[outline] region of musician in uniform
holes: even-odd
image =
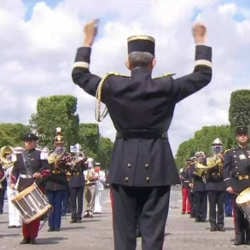
[[[95,214],[102,213],[102,194],[104,190],[104,184],[106,180],[105,172],[101,169],[101,164],[98,162],[96,162],[95,167],[95,171],[97,175],[96,188],[96,192],[94,206],[94,212]]]
[[[211,66],[211,48],[204,45],[206,30],[205,26],[198,24],[194,26],[193,33],[196,45],[195,66],[192,73],[183,77],[174,79],[169,75],[153,79],[151,75],[155,64],[154,53],[155,43],[153,37],[144,35],[138,36],[132,36],[128,38],[128,59],[127,66],[131,72],[131,76],[109,75],[101,81],[100,77],[91,73],[89,69],[91,50],[97,31],[96,20],[87,24],[84,29],[85,34],[83,47],[78,49],[72,74],[73,81],[91,95],[96,97],[96,92],[103,103],[105,103],[117,132],[109,175],[113,200],[113,224],[115,249],[136,249],[136,228],[139,222],[143,249],[162,249],[164,239],[165,225],[168,213],[170,190],[170,186],[179,182],[179,177],[168,140],[167,132],[172,119],[176,103],[207,85],[210,81],[212,73]]]
[[[0,161],[0,214],[3,214],[4,203],[4,199],[7,186],[5,171],[3,164]]]
[[[237,127],[236,132],[236,141],[238,146],[229,150],[225,152],[224,159],[224,180],[226,184],[226,191],[234,195],[234,201],[233,205],[234,209],[234,219],[235,235],[235,239],[234,244],[237,245],[246,244],[250,245],[250,223],[246,216],[241,209],[236,203],[236,198],[239,193],[250,186],[250,148],[248,144],[249,140],[248,128],[243,126],[244,127]]]
[[[56,133],[54,140],[54,150],[50,153],[48,157],[48,161],[50,168],[50,175],[47,177],[45,185],[46,194],[48,198],[49,202],[53,207],[48,219],[48,223],[49,227],[48,232],[56,231],[60,231],[61,226],[62,208],[62,203],[65,196],[65,193],[69,190],[68,183],[66,176],[69,166],[67,166],[67,163],[70,159],[69,155],[66,151],[64,145],[64,141],[62,133],[60,128],[57,128]]]
[[[199,171],[196,166],[197,163],[201,164],[205,164],[204,163],[206,159],[204,152],[200,151],[195,153],[193,167],[192,178],[193,185],[192,189],[193,193],[193,206],[195,222],[205,222],[207,217],[207,196],[206,185],[204,179],[204,174],[203,172],[199,173]]]
[[[210,231],[225,231],[224,224],[224,215],[225,193],[225,185],[223,179],[223,151],[224,149],[222,141],[217,137],[212,144],[212,151],[213,155],[207,158],[207,166],[208,168],[205,175],[206,181],[206,189],[208,193],[209,207],[209,213]]]
[[[48,165],[47,159],[42,159],[41,151],[36,149],[38,137],[34,133],[29,133],[24,136],[24,146],[25,150],[21,153],[16,154],[16,160],[13,167],[11,175],[12,175],[11,179],[12,185],[11,183],[12,188],[16,188],[20,192],[34,183],[34,182],[39,183],[42,178],[47,175]],[[38,234],[40,222],[40,217],[27,224],[25,223],[22,224],[23,239],[19,244],[36,244],[36,239]]]
[[[94,159],[92,158],[88,158],[87,161],[87,166],[88,166],[87,170],[84,171],[85,179],[85,187],[84,196],[85,200],[84,205],[85,206],[84,213],[84,217],[86,218],[91,217],[89,218],[93,217],[95,204],[95,198],[97,189],[96,182],[97,184],[98,175],[95,171],[94,165]]]
[[[11,200],[18,194],[18,191],[12,188],[11,187],[11,176],[12,170],[14,166],[14,163],[16,160],[15,154],[23,152],[23,148],[22,147],[18,147],[14,149],[9,146],[5,146],[1,148],[1,156],[4,155],[1,159],[3,166],[5,170],[5,174],[7,183],[7,191],[8,211],[8,228],[17,228],[21,227],[21,218],[19,210],[14,205]]]
[[[188,159],[187,161],[186,159],[186,164],[184,168],[180,169],[179,173],[180,175],[181,184],[182,188],[182,214],[189,214],[191,213],[191,209],[190,192],[190,188],[189,183],[188,172],[190,165],[190,159]]]
[[[79,155],[75,154],[74,156],[73,154],[72,160],[70,163],[70,168],[69,173],[70,171],[69,182],[70,193],[71,207],[71,223],[77,223],[81,222],[82,218],[83,204],[83,200],[84,188],[85,184],[84,171],[86,168],[86,158],[84,154],[80,153]]]

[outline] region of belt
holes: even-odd
[[[250,175],[239,175],[237,176],[238,180],[249,180],[250,179]]]
[[[20,174],[19,177],[24,179],[27,178],[33,178],[33,176],[32,175]]]
[[[138,138],[149,139],[153,139],[168,138],[167,131],[163,131],[159,129],[127,129],[129,130],[125,130],[117,131],[116,136],[116,138],[121,138],[125,139],[130,138]]]

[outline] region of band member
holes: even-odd
[[[85,218],[89,217],[93,217],[94,211],[95,202],[96,190],[96,183],[98,178],[98,174],[95,172],[94,165],[94,160],[93,158],[89,158],[88,157],[87,162],[88,169],[84,171],[85,179],[85,192],[84,190],[85,203],[84,201],[85,207],[84,216]]]
[[[39,183],[42,178],[46,175],[48,167],[47,159],[41,159],[41,151],[36,149],[38,137],[34,133],[29,133],[24,136],[24,148],[25,150],[21,153],[16,154],[16,160],[13,167],[11,180],[12,184],[12,188],[16,188],[20,192],[35,182]],[[36,239],[38,234],[40,222],[40,217],[27,224],[23,223],[22,225],[23,239],[19,244],[36,244]]]
[[[72,159],[70,163],[69,178],[70,197],[71,203],[71,223],[77,223],[81,222],[82,218],[83,206],[83,198],[85,182],[84,171],[87,167],[86,166],[86,158],[84,154],[83,153],[79,153],[72,156]]]
[[[101,171],[101,167],[100,163],[97,162],[95,165],[95,171],[97,174],[96,188],[96,192],[94,206],[94,213],[102,213],[102,197],[102,193],[104,189],[104,184],[106,180],[105,172],[102,169]]]
[[[18,191],[16,190],[11,187],[11,176],[12,170],[14,166],[14,163],[16,160],[15,154],[23,152],[24,149],[21,147],[13,149],[14,148],[7,146],[5,146],[1,148],[1,155],[7,160],[2,160],[3,166],[5,170],[5,174],[7,183],[7,191],[8,211],[8,228],[17,228],[21,227],[21,218],[19,210],[15,207],[11,200],[18,194]]]
[[[204,152],[196,152],[195,156],[193,172],[193,185],[192,189],[193,193],[193,206],[195,221],[198,222],[205,222],[207,217],[207,196],[206,187],[204,179],[204,174],[199,172],[196,166],[197,163],[204,164],[204,163],[206,159]]]
[[[7,185],[5,171],[3,166],[0,161],[0,214],[3,214],[4,204],[4,199]]]
[[[224,214],[225,192],[225,185],[223,179],[223,150],[224,150],[222,142],[218,137],[212,142],[212,151],[213,155],[207,158],[207,165],[208,169],[206,172],[206,190],[208,191],[209,207],[209,213],[210,231],[225,231],[224,226]]]
[[[114,74],[108,75],[102,80],[99,76],[92,74],[89,70],[91,48],[97,33],[97,22],[93,21],[85,25],[84,31],[85,35],[83,47],[78,49],[72,75],[73,81],[87,92],[93,96],[97,96],[99,101],[106,104],[109,113],[117,132],[109,175],[114,203],[113,218],[114,240],[115,249],[136,249],[136,228],[139,222],[143,249],[162,249],[164,238],[165,225],[168,213],[170,190],[170,185],[179,183],[179,176],[170,147],[167,135],[167,131],[170,125],[176,103],[207,85],[211,79],[211,48],[204,46],[206,30],[205,26],[198,24],[192,29],[196,45],[196,60],[193,73],[177,79],[167,76],[152,79],[152,71],[155,64],[154,52],[155,44],[154,38],[150,36],[132,36],[128,38],[128,60],[127,65],[132,75],[128,77]]]
[[[63,198],[65,197],[65,193],[69,190],[68,183],[66,176],[67,170],[68,172],[69,167],[67,163],[70,159],[69,155],[66,151],[64,144],[64,140],[62,135],[61,128],[56,128],[56,135],[54,139],[54,150],[50,153],[48,157],[48,161],[50,168],[50,175],[47,177],[45,186],[46,194],[48,198],[49,202],[52,206],[52,210],[49,214],[48,223],[49,227],[48,231],[60,231],[61,225],[62,210],[62,206]]]
[[[234,244],[237,245],[246,244],[250,245],[250,223],[245,215],[241,209],[236,203],[236,198],[239,193],[246,188],[250,187],[250,148],[248,144],[249,142],[249,136],[247,127],[238,127],[236,130],[236,141],[238,146],[232,149],[225,152],[224,159],[224,180],[226,184],[226,191],[234,195],[234,204],[233,202],[234,210],[234,217],[235,235],[235,239]]]
[[[182,188],[182,214],[190,214],[191,212],[191,208],[190,193],[190,189],[188,175],[188,169],[190,166],[190,162],[188,159],[184,168],[180,169],[179,173],[180,175],[181,184]]]

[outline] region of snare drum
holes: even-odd
[[[25,189],[16,196],[11,200],[12,202],[19,211],[23,219],[23,222],[27,224],[40,217],[44,214],[47,213],[52,206],[48,203],[48,201],[46,197],[35,183]]]
[[[249,187],[245,189],[241,192],[240,193],[237,197],[236,200],[236,204],[240,207],[247,217],[247,218],[250,223],[250,187]]]

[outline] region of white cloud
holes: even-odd
[[[0,7],[0,28],[2,35],[0,41],[1,50],[0,75],[0,89],[3,96],[0,100],[8,105],[0,105],[0,122],[18,122],[27,123],[31,114],[36,111],[36,102],[38,97],[61,94],[72,94],[78,98],[78,111],[81,122],[94,122],[94,99],[72,83],[71,76],[71,68],[77,47],[81,46],[83,23],[96,17],[100,18],[100,28],[91,59],[91,70],[96,73],[102,75],[110,71],[115,71],[125,74],[130,74],[123,64],[126,58],[126,38],[130,35],[136,33],[145,33],[153,35],[156,39],[156,45],[157,65],[152,75],[156,76],[169,72],[176,72],[176,78],[192,71],[194,48],[191,33],[191,27],[195,20],[203,21],[207,25],[209,42],[213,47],[213,54],[214,74],[212,82],[205,88],[177,105],[174,118],[169,132],[170,142],[175,153],[179,144],[193,136],[194,132],[203,126],[228,124],[228,111],[231,92],[238,89],[249,88],[249,60],[250,38],[250,8],[242,8],[237,1],[226,2],[221,0],[191,1],[181,0],[176,1],[162,0],[129,0],[125,1],[109,0],[102,1],[102,7],[97,8],[100,4],[99,0],[86,1],[70,0],[61,1],[56,7],[52,8],[43,2],[37,3],[29,20],[24,20],[26,8],[20,0],[3,0]],[[104,136],[114,137],[114,130],[108,117],[100,126]],[[237,16],[242,17],[238,21]]]

